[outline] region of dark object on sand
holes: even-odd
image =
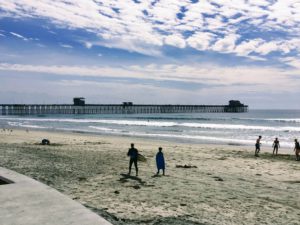
[[[81,181],[86,181],[88,179],[85,177],[78,177],[78,180]]]
[[[225,181],[220,177],[214,176],[213,179],[214,177],[216,181]]]
[[[43,145],[50,145],[50,141],[47,139],[43,139],[41,143]]]
[[[197,166],[187,165],[176,165],[176,168],[197,168]]]

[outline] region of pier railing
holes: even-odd
[[[32,115],[55,114],[144,114],[167,113],[241,113],[249,111],[247,105],[234,106],[226,105],[140,105],[108,104],[87,104],[83,106],[79,106],[70,104],[0,104],[0,115]]]

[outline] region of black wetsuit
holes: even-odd
[[[276,150],[276,156],[278,151],[279,145],[279,140],[274,140],[273,147],[274,147],[273,150],[273,155],[275,152]]]
[[[255,152],[255,156],[258,156],[258,154],[260,151],[260,147],[261,143],[260,145],[260,139],[258,139],[256,140],[255,149],[256,147]]]
[[[138,167],[137,163],[138,159],[138,150],[135,148],[130,148],[128,151],[127,155],[130,157],[129,166],[129,174],[131,173],[131,169],[133,162],[136,170],[136,175],[138,175]]]
[[[299,156],[300,152],[300,145],[298,141],[296,142],[295,143],[295,148],[296,160],[299,161],[300,161],[300,154]]]

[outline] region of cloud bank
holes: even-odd
[[[143,1],[122,0],[117,1],[83,0],[68,0],[64,1],[56,0],[10,0],[1,2],[0,7],[2,17],[11,17],[19,19],[30,18],[43,18],[58,26],[70,29],[83,29],[95,34],[100,38],[98,43],[104,46],[120,48],[144,54],[159,55],[159,49],[163,46],[172,46],[178,48],[190,47],[200,51],[214,51],[222,53],[230,53],[254,59],[263,59],[269,54],[275,52],[284,56],[294,52],[300,53],[299,37],[300,33],[300,4],[298,0],[279,0],[275,1],[259,0],[248,1],[244,0],[218,1],[214,0],[198,1],[183,0]]]

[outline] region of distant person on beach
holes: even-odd
[[[272,145],[273,149],[273,156],[275,153],[275,151],[277,156],[278,152],[278,148],[280,147],[280,144],[278,138],[276,137],[273,143],[273,147]]]
[[[260,151],[260,147],[261,145],[260,141],[262,137],[263,136],[259,136],[257,140],[256,139],[255,150],[255,155],[256,157],[260,156],[258,155]]]
[[[131,147],[132,148],[129,148],[127,155],[128,156],[130,157],[129,166],[129,170],[128,175],[132,174],[131,173],[132,164],[134,163],[135,168],[136,172],[136,176],[138,176],[138,167],[137,163],[138,159],[138,151],[135,147],[134,149],[134,145],[132,142]]]
[[[156,153],[156,157],[157,173],[158,176],[160,169],[163,171],[163,175],[165,175],[165,164],[164,155],[162,151],[162,147],[159,147],[159,150],[157,154]]]
[[[297,139],[295,139],[295,145],[294,152],[295,150],[296,160],[299,161],[300,161],[300,145]]]

